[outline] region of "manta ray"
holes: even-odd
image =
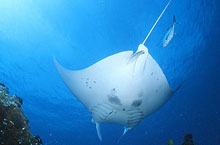
[[[100,129],[100,124],[104,122],[120,124],[124,126],[124,131],[122,136],[128,131],[134,128],[146,117],[152,114],[164,105],[174,93],[171,89],[165,76],[160,67],[148,51],[148,49],[144,44],[171,1],[170,0],[151,29],[147,36],[142,44],[140,44],[136,52],[130,51],[123,51],[105,58],[92,65],[85,69],[73,71],[65,68],[58,63],[54,57],[54,59],[57,69],[63,81],[70,90],[89,111],[92,117],[93,117],[92,122],[96,124],[97,133],[100,140],[102,140]]]

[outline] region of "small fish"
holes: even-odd
[[[173,145],[173,140],[171,138],[168,142],[168,145]]]
[[[173,37],[175,33],[174,32],[174,28],[175,24],[177,24],[175,17],[174,15],[173,20],[173,24],[172,25],[168,30],[163,40],[163,47],[165,47],[169,44]]]

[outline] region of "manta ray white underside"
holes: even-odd
[[[72,71],[64,68],[54,59],[58,71],[64,82],[74,95],[82,102],[92,115],[93,119],[93,123],[95,123],[99,139],[102,140],[99,124],[103,122],[116,123],[124,125],[125,129],[123,135],[129,130],[133,129],[138,124],[146,117],[158,110],[163,104],[165,104],[173,93],[170,88],[166,77],[157,63],[149,53],[147,48],[144,45],[148,35],[143,43],[139,45],[138,50],[134,53],[131,51],[126,51],[115,54],[104,59],[85,69],[77,71]],[[153,27],[154,27],[163,13],[170,3],[170,0],[169,2]]]

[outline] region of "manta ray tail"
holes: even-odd
[[[150,35],[156,25],[160,19],[162,15],[163,15],[167,8],[170,4],[172,0],[169,0],[168,4],[166,6],[163,11],[162,11],[160,15],[152,27],[145,39],[142,44],[145,44],[146,41]]]

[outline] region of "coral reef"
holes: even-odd
[[[184,137],[184,141],[182,145],[194,145],[193,140],[192,134],[188,134]]]
[[[28,120],[23,111],[21,107],[23,100],[15,95],[10,95],[8,90],[3,83],[0,83],[0,144],[3,145],[42,145],[42,141],[40,137],[38,136],[33,136],[30,131],[29,129]]]

